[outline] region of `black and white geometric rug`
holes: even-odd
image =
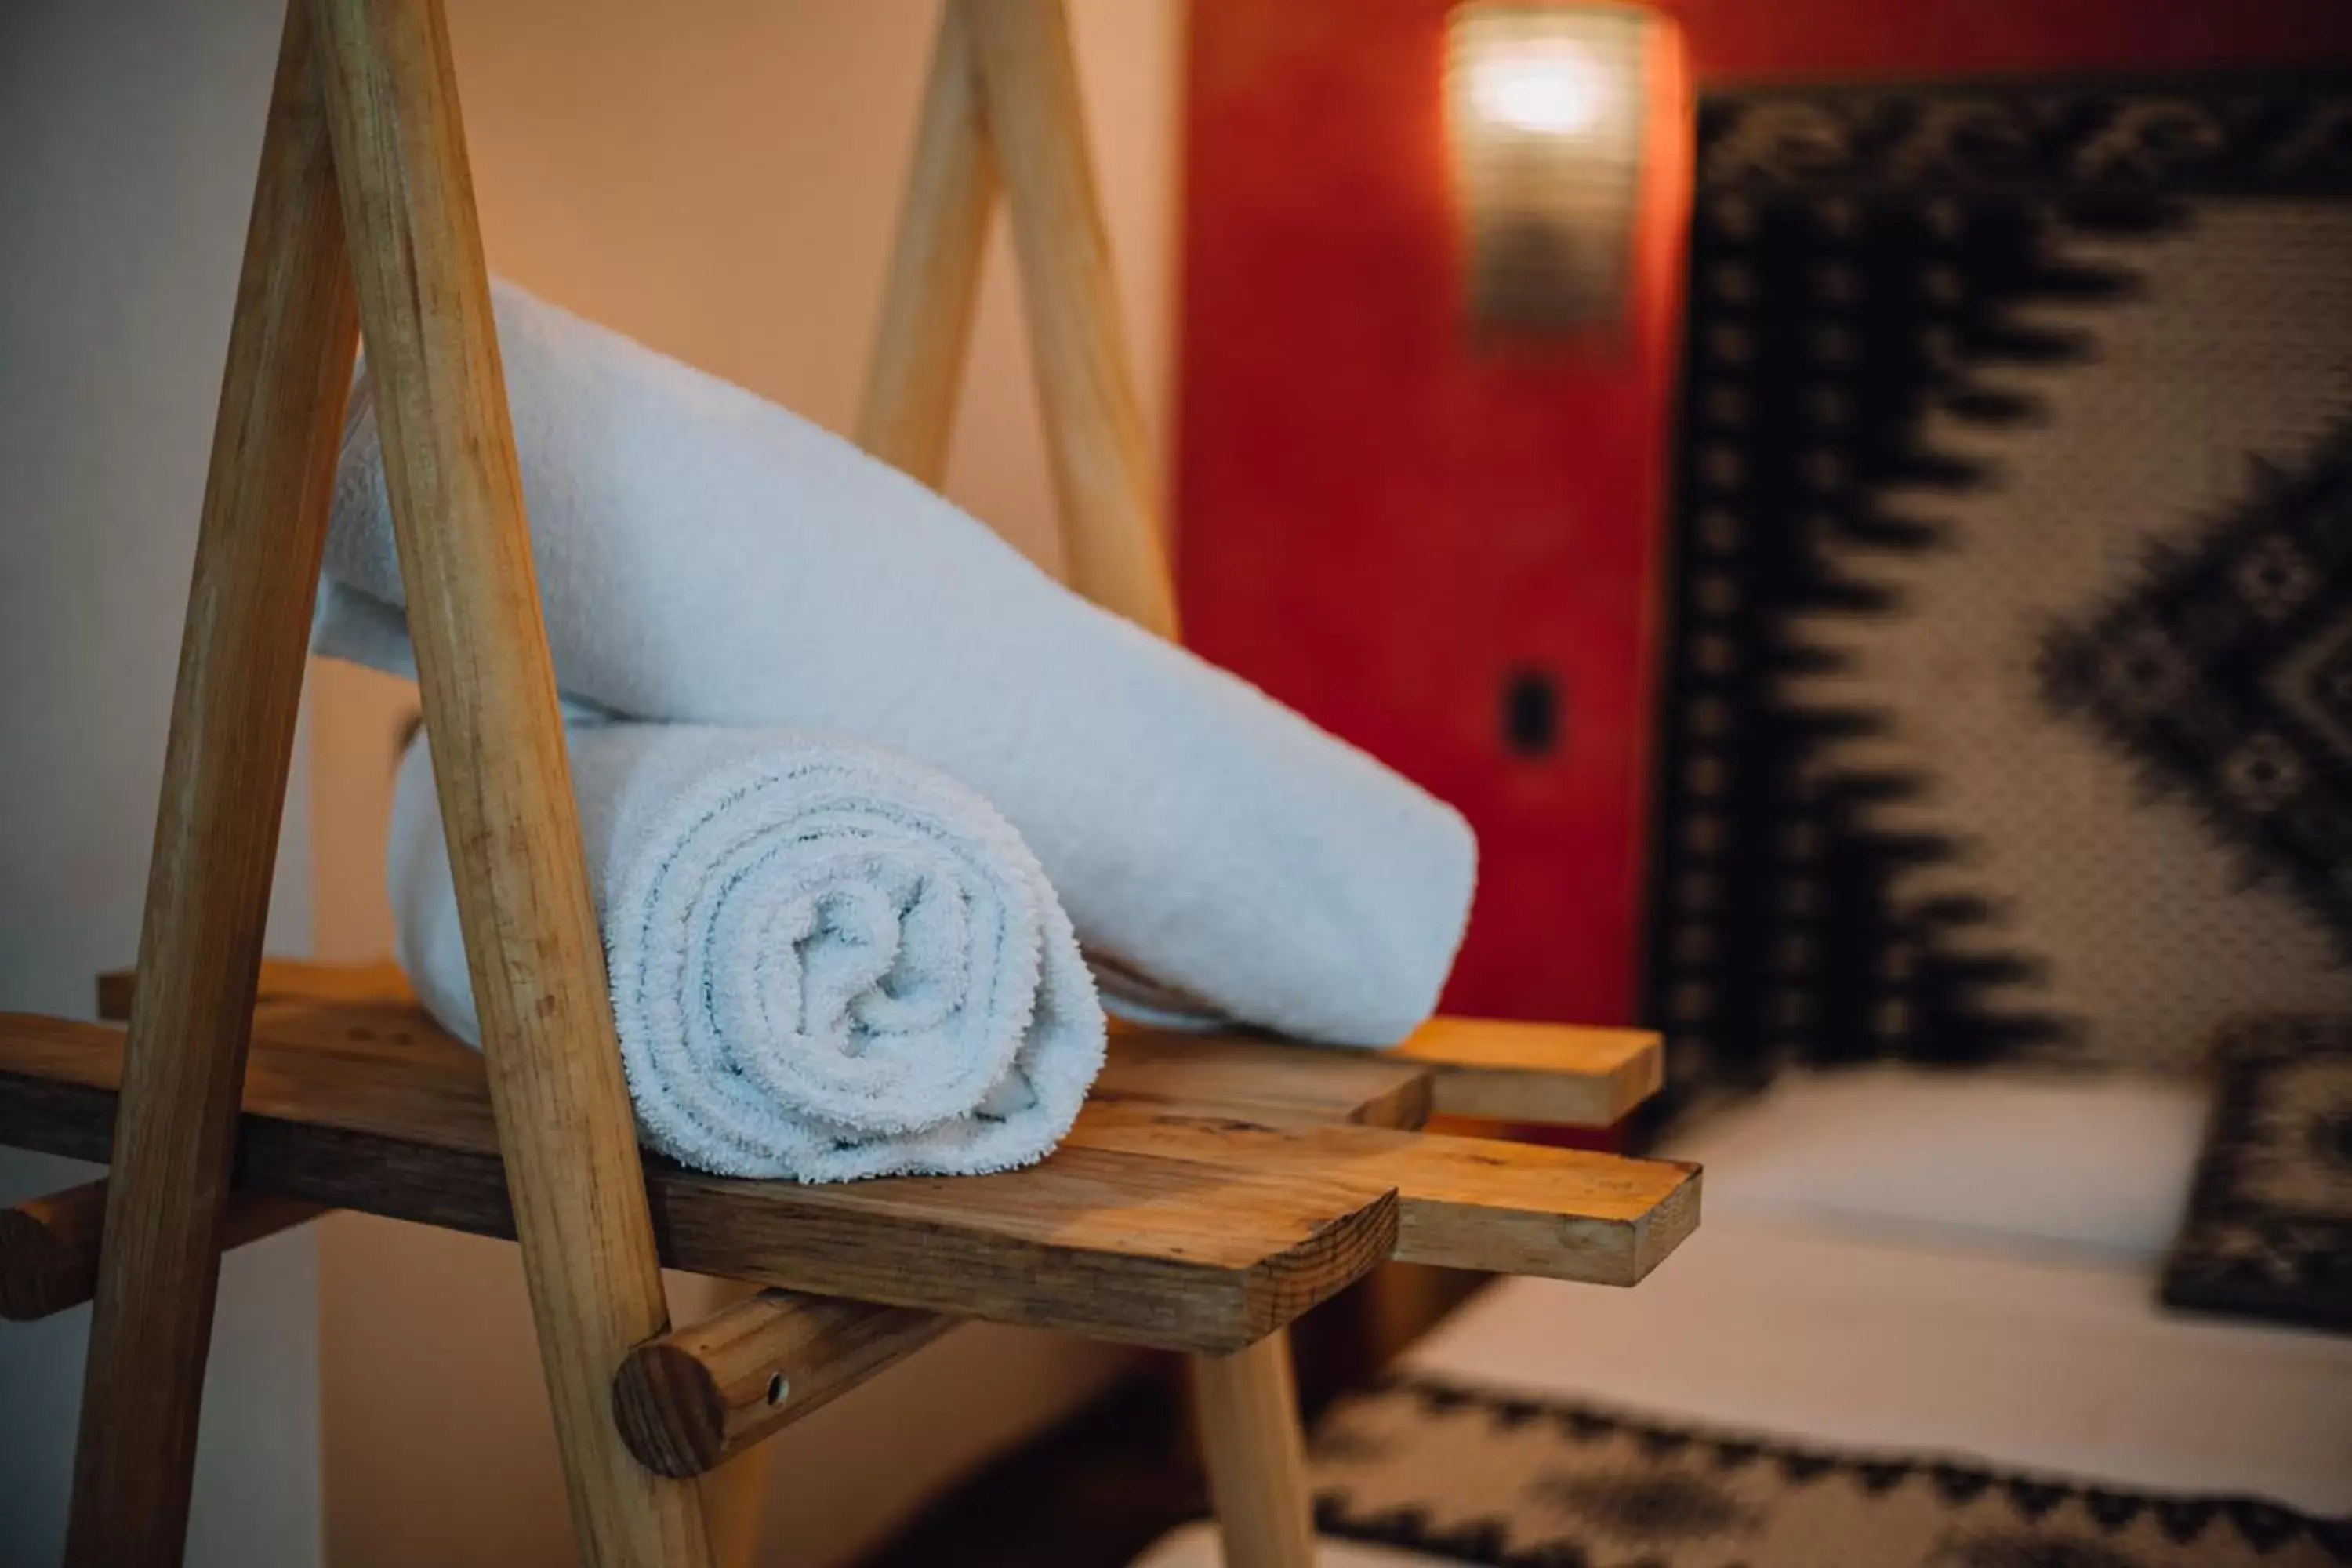
[[[2242,849],[2250,876],[2274,876],[2335,935],[2340,950],[2352,951],[2352,419],[2346,420],[2293,468],[2257,459],[2240,501],[2190,540],[2151,542],[2147,562],[2105,609],[2081,623],[2055,627],[2044,651],[2045,696],[2059,712],[2083,715],[2144,767],[2150,787],[2189,796],[2217,837]]]
[[[2024,1477],[1938,1457],[1843,1454],[1680,1426],[1423,1378],[1406,1378],[1340,1403],[1319,1424],[1311,1463],[1319,1531],[1473,1563],[1550,1568],[2331,1568],[2352,1562],[2352,1520],[2321,1520],[2252,1499],[2147,1494]]]
[[[2219,1050],[2220,1088],[2189,1209],[2163,1280],[2163,1299],[2168,1305],[2352,1331],[2352,1018],[2276,1016],[2247,1020],[2229,1031]]]
[[[2226,1019],[2261,1009],[2350,1011],[2352,551],[2347,458],[2352,423],[2352,77],[1778,89],[1710,98],[1702,104],[1654,852],[1646,1012],[1669,1035],[1667,1112],[1718,1089],[1759,1084],[1786,1061],[2031,1059],[2076,1068],[2189,1068]]]

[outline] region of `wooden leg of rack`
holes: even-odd
[[[866,451],[935,489],[941,488],[977,297],[989,222],[999,184],[982,115],[965,0],[949,0],[942,12],[919,121],[915,154],[884,292],[882,315],[856,426],[856,440]]]
[[[1160,531],[1146,432],[1126,346],[1107,234],[1099,206],[1066,18],[1061,0],[958,0],[966,8],[979,65],[984,117],[1006,190],[1072,586],[1090,599],[1171,640],[1178,633],[1175,605]]]
[[[66,1558],[73,1564],[177,1563],[183,1545],[247,1044],[356,322],[328,138],[311,78],[311,36],[304,16],[289,16],[266,128],[203,507],[140,943],[142,1004],[130,1018],[76,1458]]]
[[[751,1447],[701,1477],[699,1486],[714,1568],[751,1568],[757,1558],[769,1461],[765,1446]],[[713,1281],[701,1308],[706,1318],[759,1294],[761,1287],[740,1281]]]
[[[1311,1516],[1287,1333],[1279,1331],[1243,1351],[1222,1357],[1197,1356],[1192,1363],[1202,1453],[1223,1541],[1225,1568],[1311,1568],[1314,1554]]]
[[[442,6],[437,0],[316,0],[330,119],[427,730],[431,736],[498,1131],[580,1548],[600,1568],[709,1563],[697,1489],[639,1467],[620,1439],[610,1401],[611,1377],[628,1350],[668,1326],[645,1182],[618,1053],[539,600]]]

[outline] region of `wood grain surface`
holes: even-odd
[[[1220,1163],[1234,1168],[1387,1182],[1397,1188],[1399,1230],[1394,1257],[1402,1261],[1618,1286],[1634,1285],[1670,1253],[1697,1223],[1700,1178],[1696,1166],[1583,1151],[1341,1124],[1255,1123],[1181,1105],[1138,1103],[1100,1097],[1089,1102],[1063,1146]]]
[[[440,0],[316,0],[330,121],[412,636],[499,1132],[579,1549],[586,1561],[611,1568],[654,1563],[694,1568],[709,1561],[697,1491],[635,1464],[610,1418],[609,1378],[629,1349],[668,1327],[634,1121],[621,1070],[534,573],[447,36]]]
[[[1397,1215],[1392,1184],[1350,1173],[1245,1169],[1109,1149],[1070,1148],[1028,1170],[970,1178],[899,1178],[820,1186],[717,1178],[649,1160],[646,1171],[662,1261],[693,1272],[1171,1348],[1227,1350],[1250,1342],[1345,1287],[1393,1248]],[[470,1052],[425,1049],[410,1060],[378,1050],[324,1051],[261,1038],[253,1044],[235,1174],[239,1187],[489,1235],[514,1236],[483,1066]],[[0,1142],[103,1162],[121,1053],[119,1030],[62,1020],[0,1014]]]
[[[942,487],[980,286],[982,267],[998,184],[994,157],[984,124],[965,0],[950,0],[943,6],[920,112],[915,151],[883,293],[881,317],[855,431],[861,447],[934,489]]]
[[[76,1565],[177,1562],[184,1542],[247,1037],[294,734],[313,600],[356,327],[329,138],[312,77],[313,35],[299,5],[289,14],[268,107],[200,521],[138,956],[152,1003],[131,1019],[79,1426],[66,1557]]]
[[[1319,1047],[1252,1034],[1202,1034],[1113,1023],[1110,1068],[1100,1087],[1131,1095],[1172,1094],[1198,1106],[1227,1101],[1259,1112],[1288,1104],[1303,1117],[1417,1128],[1433,1110],[1530,1123],[1610,1126],[1654,1091],[1662,1075],[1662,1049],[1656,1034],[1640,1030],[1440,1016],[1424,1024],[1394,1050],[1381,1052]],[[257,995],[260,1004],[325,1004],[318,1030],[282,1036],[324,1045],[355,1016],[344,1005],[374,1001],[410,1014],[409,1030],[436,1028],[413,1012],[413,990],[392,963],[339,964],[274,959],[263,962]],[[105,973],[96,982],[100,1017],[121,1020],[129,1011],[133,974],[126,970]]]
[[[1443,1113],[1531,1124],[1597,1128],[1612,1127],[1659,1089],[1663,1082],[1663,1048],[1658,1035],[1649,1031],[1443,1016],[1430,1020],[1397,1047],[1394,1056],[1433,1068],[1434,1110]]]
[[[1276,1335],[1231,1355],[1192,1357],[1191,1372],[1202,1453],[1227,1568],[1313,1568],[1315,1555],[1296,1389],[1287,1335]]]
[[[943,1314],[768,1289],[641,1346],[624,1363],[614,1381],[614,1405],[621,1431],[643,1463],[663,1474],[684,1477],[707,1473],[937,1339],[960,1321]]]
[[[1180,631],[1172,580],[1167,565],[1147,433],[1132,374],[1062,0],[954,0],[971,37],[987,132],[1004,184],[1071,585],[1093,602],[1171,640]]]
[[[0,1318],[21,1321],[37,1321],[90,1300],[96,1289],[106,1201],[106,1181],[101,1178],[0,1209]],[[222,1247],[225,1252],[278,1233],[319,1216],[325,1210],[294,1200],[233,1191],[224,1219]]]

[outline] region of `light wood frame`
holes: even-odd
[[[619,1066],[536,587],[445,22],[440,0],[291,0],[282,39],[233,325],[173,719],[119,1102],[68,1531],[69,1563],[176,1562],[184,1537],[202,1379],[228,1210],[231,1160],[269,887],[349,366],[362,331],[370,352],[394,525],[506,1170],[580,1545],[593,1563],[700,1563],[710,1558],[695,1488],[635,1463],[611,1418],[610,1377],[628,1351],[668,1330],[634,1125]],[[915,170],[861,431],[870,447],[937,483],[998,167],[1013,216],[1066,534],[1077,586],[1155,630],[1173,635],[1173,598],[1153,522],[1143,427],[1127,366],[1059,0],[949,0],[940,34]],[[1237,1562],[1290,1562],[1243,1549]]]
[[[616,1047],[534,575],[440,0],[290,0],[266,132],[204,508],[136,975],[102,978],[100,1005],[129,1029],[0,1015],[0,1137],[113,1163],[107,1182],[0,1212],[0,1300],[26,1316],[96,1300],[67,1551],[74,1565],[176,1563],[184,1539],[200,1393],[221,1248],[341,1205],[520,1240],[578,1543],[591,1563],[697,1565],[750,1554],[761,1437],[975,1314],[1191,1352],[1207,1469],[1234,1568],[1304,1568],[1312,1542],[1285,1324],[1387,1257],[1630,1286],[1696,1225],[1699,1175],[1687,1166],[1412,1133],[1433,1107],[1583,1124],[1612,1121],[1659,1083],[1652,1036],[1437,1018],[1388,1057],[1127,1030],[1063,1150],[1033,1170],[954,1183],[814,1187],[729,1181],[641,1162]],[[1177,626],[1060,0],[946,0],[858,437],[869,449],[933,485],[940,479],[995,193],[1007,196],[1071,574],[1078,590],[1165,637]],[[261,935],[352,356],[366,337],[400,560],[485,1050],[478,1058],[438,1034],[395,973],[261,963]],[[772,1289],[683,1331],[666,1321],[661,1260]]]

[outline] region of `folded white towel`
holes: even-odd
[[[858,736],[937,767],[988,797],[1036,851],[1089,951],[1171,996],[1306,1038],[1360,1046],[1393,1044],[1433,1011],[1467,919],[1475,844],[1459,814],[1242,681],[1085,602],[931,491],[791,413],[501,284],[493,291],[543,607],[560,685],[568,697],[635,719],[770,727]],[[397,672],[412,668],[372,401],[359,388],[337,485],[316,647]]]
[[[770,732],[639,724],[575,727],[569,739],[587,858],[604,930],[622,1059],[646,1140],[680,1163],[723,1174],[825,1182],[897,1173],[957,1174],[1008,1169],[1041,1159],[1068,1129],[1104,1058],[1105,1022],[1066,915],[1022,838],[986,801],[934,770],[863,744]],[[395,791],[389,870],[401,960],[428,1010],[455,1034],[478,1045],[479,1033],[429,756],[421,741],[403,763]]]

